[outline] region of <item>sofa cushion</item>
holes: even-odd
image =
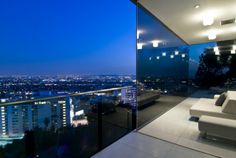
[[[222,113],[221,110],[222,110],[221,107],[217,106],[214,105],[216,100],[214,99],[204,98],[200,98],[190,109],[190,115],[195,117],[199,117],[203,115],[206,115],[215,116],[214,114]]]
[[[226,98],[226,93],[225,92],[221,94],[217,99],[215,103],[216,106],[222,106]]]
[[[235,114],[236,114],[236,91],[228,91],[227,94],[227,96],[222,106],[222,112],[226,113]]]

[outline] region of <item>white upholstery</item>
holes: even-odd
[[[218,106],[215,106],[215,103],[216,99],[200,98],[199,101],[190,108],[190,114],[191,116],[200,118],[203,115],[218,117],[222,118],[235,119],[236,121],[236,115],[231,113],[226,113],[222,111],[222,107]]]
[[[236,91],[228,91],[227,94],[226,100],[224,102],[222,106],[222,112],[231,114],[235,114],[236,116]]]
[[[236,120],[226,119],[217,117],[205,116],[201,116],[198,124],[199,128],[200,131],[209,135],[217,136],[220,137],[232,140],[236,140]]]

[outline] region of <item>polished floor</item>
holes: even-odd
[[[211,158],[209,157],[235,158],[236,152],[236,145],[231,143],[227,144],[224,142],[216,140],[202,138],[198,129],[198,123],[190,120],[189,110],[192,105],[197,102],[199,98],[188,98],[186,99],[167,111],[166,113],[159,115],[159,117],[144,126],[136,132],[133,132],[122,138],[94,156],[94,158],[114,158],[118,157],[127,158],[135,157],[140,158],[193,158]],[[160,105],[157,101],[156,105]]]
[[[187,148],[164,141],[147,136],[144,135],[137,132],[131,132],[131,133],[127,135],[121,139],[111,145],[95,155],[91,158],[216,158],[214,156],[200,152]]]
[[[163,95],[153,103],[142,109],[137,112],[138,117],[137,118],[137,125],[139,128],[144,126],[168,111],[184,100],[186,99],[186,97],[176,96],[167,96]],[[118,127],[126,129],[131,129],[132,125],[132,112],[130,108],[128,108],[117,106],[116,108],[116,112],[111,113],[104,115],[103,116],[103,122],[106,123],[111,124]],[[93,118],[97,118],[97,113],[92,113],[88,115]]]
[[[225,143],[224,141],[212,139],[206,139],[202,137],[198,129],[198,123],[190,120],[189,108],[199,100],[196,98],[188,98],[177,105],[166,113],[161,116],[150,123],[138,131],[141,133],[158,139],[167,141],[175,144],[193,149],[199,151],[220,157],[229,158],[235,158],[236,152],[236,143]]]
[[[174,107],[181,102],[186,99],[186,97],[178,96],[174,96],[168,95],[170,96],[164,95],[163,95],[158,99],[152,104],[151,104],[145,108],[138,110],[137,115],[138,115],[137,120],[138,127],[141,127],[149,123],[153,120],[159,117],[163,114],[165,113]]]

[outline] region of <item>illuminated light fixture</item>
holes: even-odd
[[[218,47],[214,47],[214,50],[215,52],[220,50],[219,49]]]
[[[215,51],[215,55],[220,55],[219,49],[218,51]]]
[[[155,58],[158,60],[161,58],[158,56]]]
[[[166,56],[166,52],[164,52],[163,51],[162,56]]]
[[[153,47],[158,47],[159,44],[158,41],[153,41],[152,44],[153,42]]]
[[[149,60],[152,60],[151,56],[150,58],[149,56]]]
[[[209,40],[213,40],[216,39],[216,32],[212,31],[208,33],[208,38]]]
[[[185,58],[185,54],[180,55],[183,57],[181,58]]]
[[[137,49],[140,50],[142,49],[143,45],[142,43],[138,43],[137,45]]]
[[[175,55],[179,55],[179,51],[175,51]]]
[[[236,50],[231,50],[231,54],[236,54]]]
[[[193,7],[196,9],[197,9],[201,6],[198,4],[197,4]]]
[[[138,30],[137,33],[137,39],[139,39],[141,33],[142,32]]]
[[[233,45],[233,50],[236,50],[236,45]]]
[[[174,55],[170,55],[170,58],[174,58]]]
[[[203,16],[203,26],[209,26],[213,24],[214,23],[214,19],[212,15],[208,14],[207,14]]]

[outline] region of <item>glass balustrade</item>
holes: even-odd
[[[44,98],[6,103],[0,105],[0,141],[1,145],[0,150],[0,157],[9,158],[41,157],[45,158],[66,157],[74,158],[79,157],[89,157],[120,138],[135,128],[136,93],[136,87],[123,87],[119,88],[106,89],[81,93],[77,93],[68,95]]]

